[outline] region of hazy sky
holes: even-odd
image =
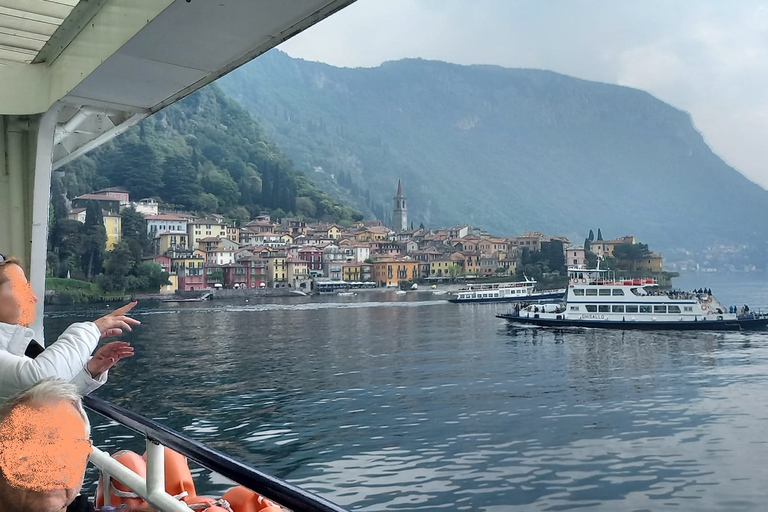
[[[768,189],[768,1],[744,0],[519,0],[360,0],[279,47],[292,56],[347,67],[374,67],[387,60],[416,57],[466,64],[494,64],[503,66],[546,69],[581,78],[636,87],[691,114],[695,124],[715,152],[750,179]]]

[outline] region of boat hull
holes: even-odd
[[[545,318],[528,317],[510,313],[499,314],[495,316],[516,323],[548,327],[575,327],[632,330],[696,330],[719,331],[762,330],[768,328],[768,317],[747,317],[729,320],[675,321],[617,321]]]
[[[448,301],[454,303],[481,303],[502,302],[506,303],[515,302],[557,301],[562,300],[564,296],[564,292],[559,292],[555,293],[545,293],[514,297],[491,297],[467,299],[452,298]]]

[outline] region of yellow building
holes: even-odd
[[[121,241],[122,231],[121,217],[119,214],[115,214],[104,212],[103,216],[107,237],[106,246],[106,250],[109,251],[113,250],[116,245]]]
[[[358,232],[354,235],[356,241],[360,242],[383,241],[387,239],[389,233],[389,229],[385,227],[377,226],[364,228]]]
[[[122,232],[121,215],[112,213],[103,209],[102,213],[103,217],[103,222],[105,227],[107,238],[105,245],[106,251],[111,251],[122,240]],[[86,215],[86,208],[76,208],[71,211],[68,216],[69,219],[76,220],[82,223],[85,223]]]
[[[171,269],[172,273],[179,273],[180,269],[184,269],[184,273],[187,275],[202,275],[206,260],[206,253],[200,250],[195,250],[192,252],[170,252],[172,258]]]
[[[342,265],[342,280],[348,282],[356,282],[361,281],[362,269],[362,263],[358,263],[350,262]]]
[[[663,260],[662,256],[652,253],[641,260],[636,261],[636,269],[639,271],[645,271],[654,273],[658,273],[662,272],[663,268]]]
[[[334,224],[330,226],[326,232],[326,237],[330,239],[339,239],[343,230],[342,228]]]
[[[458,266],[455,261],[450,258],[441,258],[430,262],[430,277],[440,277],[451,276],[450,267],[457,267],[458,271]]]
[[[165,254],[168,250],[187,249],[188,236],[185,232],[167,231],[169,232],[157,233],[154,238],[153,243],[155,254]]]
[[[170,293],[174,293],[178,288],[178,275],[174,274],[170,274],[168,278],[169,284],[165,285],[166,286],[161,287],[160,292],[164,294]]]
[[[281,252],[276,252],[274,253],[262,253],[261,256],[267,260],[267,277],[270,285],[274,287],[280,283],[286,283],[288,279],[287,257],[285,253]]]

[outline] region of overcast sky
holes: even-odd
[[[462,64],[495,64],[500,66],[546,69],[581,78],[636,87],[692,114],[695,124],[715,152],[750,179],[768,189],[768,1],[744,0],[620,0],[360,0],[279,47],[291,56],[346,67],[374,67],[384,62],[413,56]]]

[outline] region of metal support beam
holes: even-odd
[[[17,256],[22,260],[25,271],[30,278],[34,292],[39,298],[36,320],[32,326],[39,341],[43,342],[43,299],[45,288],[45,267],[46,263],[50,183],[52,166],[53,136],[60,107],[57,103],[45,115],[15,116],[0,116],[0,161],[0,236],[0,253]]]

